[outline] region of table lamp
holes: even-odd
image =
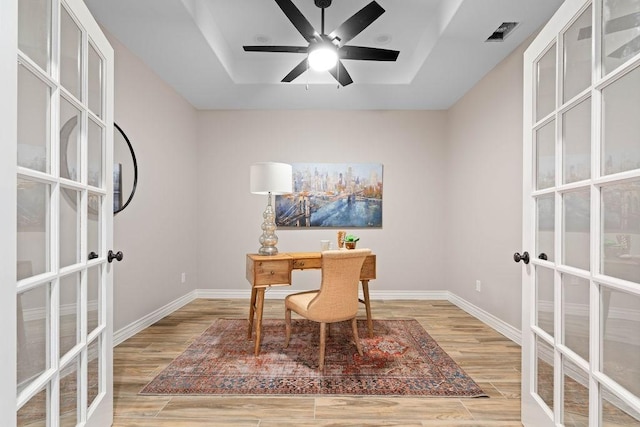
[[[263,215],[264,221],[262,224],[262,234],[259,239],[261,246],[258,252],[261,255],[275,255],[279,252],[276,246],[278,239],[275,233],[276,228],[275,219],[275,212],[272,205],[272,195],[286,194],[292,192],[292,166],[288,164],[272,162],[259,162],[251,165],[250,170],[250,192],[254,194],[259,194],[268,195],[268,203]]]

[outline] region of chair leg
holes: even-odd
[[[359,355],[362,356],[363,354],[362,348],[360,342],[357,329],[357,321],[355,317],[352,320],[352,327],[355,344],[357,348]]]
[[[291,332],[291,310],[287,308],[285,311],[285,321],[286,327],[285,348],[287,348],[289,344]]]
[[[324,366],[325,351],[326,343],[326,323],[322,322],[320,325],[320,339],[319,362],[319,370],[323,370]]]

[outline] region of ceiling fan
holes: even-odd
[[[332,0],[314,0],[316,6],[321,9],[321,30],[319,34],[291,0],[275,0],[278,5],[297,30],[308,41],[308,46],[242,46],[246,52],[269,52],[300,53],[308,55],[283,78],[281,82],[290,82],[306,71],[315,60],[329,59],[330,61],[323,64],[325,69],[343,86],[351,84],[353,80],[342,63],[341,59],[356,60],[385,61],[396,61],[400,51],[368,47],[345,45],[383,14],[385,10],[374,0],[345,21],[329,34],[325,34],[324,23],[325,9],[331,5]]]

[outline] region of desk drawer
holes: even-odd
[[[308,258],[298,258],[294,259],[293,264],[293,269],[321,269],[322,261],[321,257],[310,257]]]
[[[254,263],[254,278],[253,285],[287,284],[291,284],[290,265],[290,260],[273,260],[271,261],[258,261]]]

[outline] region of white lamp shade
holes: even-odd
[[[250,192],[254,194],[284,194],[292,192],[292,166],[284,163],[268,162],[260,162],[251,165],[250,170]]]

